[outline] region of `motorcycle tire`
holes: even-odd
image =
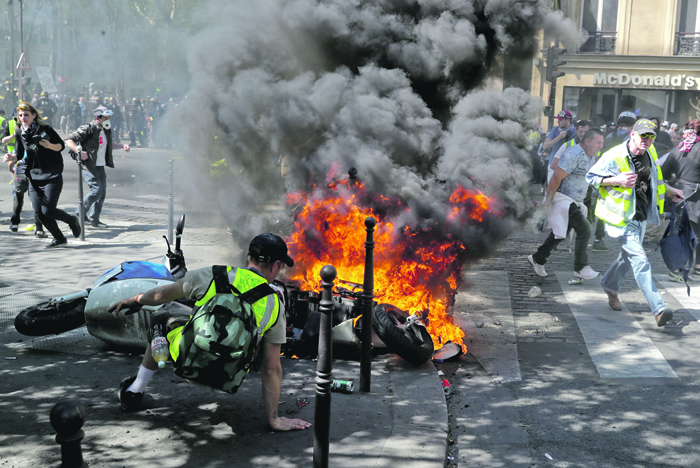
[[[84,311],[86,303],[86,298],[79,298],[74,300],[58,303],[44,302],[27,308],[21,311],[15,318],[15,327],[18,332],[24,335],[31,336],[38,336],[55,335],[78,328],[86,323]]]
[[[421,364],[431,359],[434,352],[434,344],[432,338],[425,327],[420,327],[421,335],[424,341],[421,343],[413,338],[405,334],[402,326],[406,321],[407,313],[389,304],[380,304],[373,309],[373,326],[376,333],[392,352],[394,352],[407,361],[414,364]]]

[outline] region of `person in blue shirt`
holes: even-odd
[[[574,138],[576,134],[576,130],[572,123],[572,113],[566,110],[562,110],[557,116],[557,125],[550,130],[543,144],[543,149],[550,152],[549,160],[547,166],[550,166],[555,155],[561,146],[568,141]]]

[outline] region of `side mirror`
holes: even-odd
[[[183,214],[180,218],[176,226],[176,235],[178,236],[182,235],[184,229],[185,223],[185,214]]]

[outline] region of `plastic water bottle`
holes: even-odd
[[[164,368],[169,355],[168,343],[164,333],[164,328],[163,324],[158,324],[153,326],[153,338],[151,344],[152,355],[159,368]]]

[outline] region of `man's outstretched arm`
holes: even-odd
[[[263,354],[261,370],[263,399],[266,419],[273,430],[280,431],[300,430],[308,428],[311,424],[300,419],[290,419],[283,417],[278,417],[277,413],[280,395],[282,378],[282,369],[280,359],[281,344],[263,342]]]

